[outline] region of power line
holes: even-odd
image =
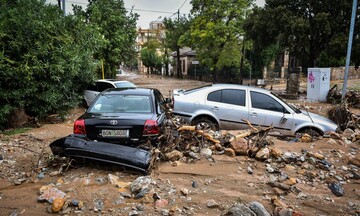
[[[67,0],[68,3],[71,3],[84,5],[88,5],[88,3],[79,2],[75,1],[71,1]]]
[[[129,8],[124,8],[128,10],[139,11],[145,12],[160,13],[169,14],[173,14],[173,12],[158,11],[152,10],[139,9]]]
[[[178,10],[180,10],[184,5],[187,1],[188,0],[185,0]]]

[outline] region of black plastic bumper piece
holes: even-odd
[[[143,173],[148,173],[152,159],[152,155],[151,151],[148,151],[134,147],[122,145],[103,142],[99,142],[85,139],[73,136],[67,136],[69,137],[62,138],[55,141],[50,144],[50,147],[54,155],[67,156],[65,157],[81,158],[94,160],[118,165],[130,168],[139,171]]]

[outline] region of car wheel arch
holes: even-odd
[[[310,131],[310,132],[311,133],[311,131],[314,132],[321,136],[324,134],[324,131],[319,128],[318,128],[314,126],[306,126],[302,127],[296,130],[295,134],[298,133],[309,133],[308,131]],[[314,134],[308,134],[312,136],[314,135]]]

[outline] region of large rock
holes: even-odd
[[[231,148],[225,148],[224,153],[226,155],[230,156],[231,157],[235,157],[236,155],[235,150]]]
[[[140,176],[142,177],[138,177],[135,181],[134,180],[130,186],[130,191],[131,189],[132,194],[137,194],[141,192],[141,191],[145,191],[149,190],[152,186],[156,184],[156,182],[152,180],[150,176]]]
[[[207,158],[211,156],[212,154],[212,152],[210,148],[202,148],[200,152],[200,155],[203,157]]]
[[[251,209],[247,207],[243,204],[238,203],[233,205],[222,214],[224,216],[257,216]]]
[[[261,203],[257,202],[251,202],[249,206],[250,209],[255,213],[256,213],[257,216],[271,216]]]
[[[209,208],[219,208],[220,206],[215,200],[211,199],[212,200],[208,200],[206,203],[206,206]]]
[[[64,205],[66,200],[65,198],[57,198],[53,201],[52,206],[52,212],[54,212],[55,213],[60,211]]]
[[[240,138],[238,139],[237,139],[231,142],[231,148],[234,149],[235,153],[238,155],[248,155],[249,148],[248,141],[244,138]]]
[[[277,159],[278,158],[282,156],[282,151],[279,149],[275,148],[271,148],[270,151],[270,156]]]
[[[343,136],[349,140],[352,140],[352,136],[354,136],[355,132],[355,131],[349,128],[346,128],[342,134]]]
[[[269,148],[265,147],[266,148],[263,148],[259,151],[256,153],[255,158],[259,160],[265,160],[269,158],[270,156],[270,152]]]
[[[179,151],[175,150],[171,152],[165,154],[166,159],[170,161],[176,161],[182,158],[183,157],[183,153]]]
[[[154,204],[156,207],[164,208],[165,207],[168,205],[168,201],[164,199],[158,199],[160,200],[156,200]]]
[[[348,164],[351,164],[356,166],[360,168],[360,158],[359,157],[355,157],[351,159],[348,161]]]

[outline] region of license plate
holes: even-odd
[[[101,133],[102,137],[129,137],[129,130],[102,130]]]

